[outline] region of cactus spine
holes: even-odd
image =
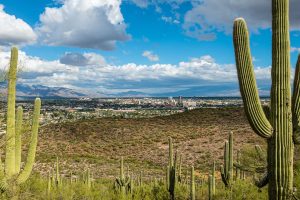
[[[249,44],[249,37],[246,23],[243,19],[239,18],[235,20],[233,29],[235,53],[240,89],[244,104],[245,111],[250,124],[256,133],[267,140],[268,144],[268,171],[266,175],[262,180],[267,180],[264,185],[269,183],[268,187],[269,199],[276,200],[290,199],[292,194],[293,184],[293,159],[294,143],[300,143],[299,136],[300,108],[299,99],[300,101],[299,66],[299,56],[298,59],[294,82],[293,100],[291,96],[290,77],[290,48],[289,25],[289,0],[272,0],[272,64],[271,77],[272,81],[271,92],[271,100],[270,121],[268,120],[263,111],[259,98],[253,67]]]
[[[41,100],[38,98],[35,99],[32,123],[31,139],[28,151],[27,159],[24,167],[22,171],[20,171],[21,149],[21,140],[22,118],[22,109],[18,107],[17,116],[17,121],[15,113],[16,87],[17,71],[18,53],[18,49],[14,47],[11,50],[11,57],[9,70],[8,75],[8,82],[7,113],[7,120],[6,143],[6,149],[4,169],[1,164],[0,170],[1,180],[0,188],[5,191],[9,185],[8,182],[17,185],[24,183],[29,177],[31,173],[35,160],[36,151],[38,134],[39,120],[41,104]]]
[[[195,177],[194,172],[194,168],[192,165],[190,175],[190,200],[195,200]]]
[[[231,181],[232,183],[233,171],[233,134],[234,133],[230,132],[229,137],[229,141],[225,141],[224,152],[224,165],[221,165],[221,174],[222,180],[226,187],[230,187]]]

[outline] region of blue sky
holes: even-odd
[[[16,45],[20,48],[20,62],[23,69],[20,79],[20,83],[30,85],[44,85],[50,87],[64,87],[85,93],[92,96],[116,96],[133,92],[142,95],[181,95],[206,96],[239,95],[235,65],[231,31],[234,18],[242,16],[248,23],[250,31],[252,54],[261,94],[267,95],[270,82],[269,76],[271,61],[271,35],[270,22],[271,14],[269,2],[240,0],[235,2],[228,0],[204,0],[198,1],[166,0],[100,0],[1,0],[0,21],[4,25],[0,31],[0,43],[1,47],[0,62],[2,68],[8,65],[9,46]],[[300,14],[294,9],[298,6],[296,0],[291,0],[291,62],[293,69],[300,49]]]

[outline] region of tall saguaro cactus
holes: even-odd
[[[30,175],[35,161],[35,157],[37,144],[38,134],[39,120],[41,104],[41,100],[38,98],[35,100],[34,107],[32,123],[32,127],[31,140],[28,151],[27,159],[24,167],[21,172],[21,140],[22,120],[22,116],[23,112],[21,106],[17,110],[17,119],[15,113],[16,89],[17,69],[18,53],[18,49],[14,47],[11,50],[11,57],[9,70],[8,75],[8,82],[7,115],[7,129],[5,137],[6,137],[6,147],[4,169],[0,161],[0,187],[2,190],[11,189],[11,184],[16,185],[22,184],[28,179]]]
[[[294,143],[300,143],[299,133],[300,117],[300,81],[299,83],[300,75],[299,70],[300,66],[298,58],[294,83],[293,100],[291,95],[290,78],[290,48],[289,25],[289,0],[272,0],[272,67],[271,74],[272,78],[271,95],[270,121],[268,120],[263,111],[260,101],[255,78],[249,44],[249,38],[246,23],[242,18],[235,19],[233,32],[236,62],[241,94],[243,99],[245,111],[250,124],[256,133],[267,140],[268,144],[268,171],[263,179],[264,183],[261,186],[268,184],[269,200],[281,200],[290,199],[292,195],[293,183],[293,159]]]

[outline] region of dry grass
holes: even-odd
[[[214,159],[219,163],[222,163],[223,144],[230,131],[234,131],[234,150],[240,149],[245,145],[263,144],[265,142],[254,134],[247,122],[242,108],[221,108],[217,109],[207,108],[203,108],[170,116],[145,119],[121,119],[105,118],[61,124],[49,125],[43,128],[40,135],[38,148],[36,169],[45,174],[53,165],[56,156],[60,156],[62,173],[69,174],[70,170],[74,173],[80,173],[87,167],[91,168],[96,177],[112,177],[117,175],[118,162],[119,156],[124,156],[125,162],[133,172],[138,173],[141,169],[146,176],[152,174],[163,175],[163,170],[167,163],[168,148],[167,143],[169,135],[174,139],[174,146],[183,156],[183,166],[187,166],[194,165],[201,173],[206,172]]]

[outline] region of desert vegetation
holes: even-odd
[[[16,91],[18,48],[12,47],[10,65],[7,77],[8,81],[6,125],[6,133],[2,138],[0,166],[0,181],[1,199],[122,199],[142,199],[173,200],[188,199],[195,200],[210,199],[259,199],[282,200],[299,199],[300,195],[297,190],[300,186],[300,164],[296,144],[300,143],[299,140],[300,56],[297,63],[292,95],[290,85],[290,53],[288,0],[272,0],[273,18],[273,56],[271,100],[270,107],[263,108],[260,101],[255,79],[250,51],[248,31],[245,20],[239,18],[235,20],[233,33],[237,68],[244,108],[204,108],[167,116],[147,118],[108,118],[84,119],[47,125],[39,129],[39,120],[42,101],[38,98],[34,102],[33,118],[24,120],[22,107],[16,108]],[[26,159],[21,157],[27,153]]]

